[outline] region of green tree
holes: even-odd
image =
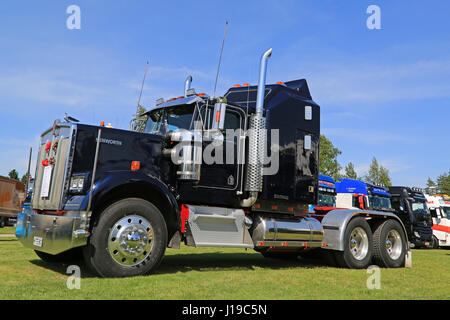
[[[143,132],[144,131],[147,118],[147,116],[143,116],[143,115],[146,111],[146,110],[143,106],[139,104],[137,108],[137,110],[136,114],[133,115],[135,120],[134,121],[134,130],[139,132]]]
[[[357,172],[356,174],[355,168],[352,162],[349,162],[347,166],[345,168],[345,173],[344,177],[350,179],[358,179]]]
[[[450,169],[449,172],[442,174],[437,178],[437,185],[439,192],[440,193],[449,194],[450,196]]]
[[[369,181],[373,183],[380,184],[387,186],[391,186],[392,185],[390,176],[389,175],[389,170],[380,165],[377,160],[376,157],[373,157],[371,165],[370,165],[368,173],[364,178]]]
[[[320,143],[319,166],[319,173],[332,177],[336,180],[341,177],[339,173],[342,168],[337,159],[338,156],[342,154],[342,151],[335,147],[330,140],[328,140],[324,135],[320,135]]]
[[[366,176],[365,175],[365,180],[367,180],[373,183],[378,183],[379,179],[379,164],[376,158],[377,157],[373,157],[372,161],[370,165],[369,170]]]
[[[380,166],[379,171],[379,183],[383,185],[388,187],[392,185],[391,179],[389,175],[389,171],[388,169],[383,167],[384,166]]]
[[[28,174],[24,174],[21,179],[21,182],[25,184],[26,186],[27,182],[29,175]]]
[[[425,190],[427,194],[431,194],[436,193],[436,189],[437,187],[435,182],[429,177],[428,177]]]
[[[15,169],[11,170],[8,174],[8,177],[11,179],[17,180],[19,179],[19,175],[17,171]]]

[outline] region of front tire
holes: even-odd
[[[371,262],[373,249],[372,248],[373,239],[372,238],[372,233],[369,225],[365,219],[360,217],[355,217],[348,224],[344,236],[344,251],[334,251],[335,258],[337,263],[340,267],[355,269],[367,268]]]
[[[381,222],[377,225],[373,236],[374,240],[374,258],[373,256],[374,263],[381,267],[392,268],[397,268],[404,265],[407,246],[406,238],[402,227],[396,220],[387,220]]]
[[[432,246],[431,244],[432,249],[439,249],[439,241],[436,236],[433,235],[432,242]]]
[[[85,261],[89,268],[101,277],[128,277],[148,274],[159,265],[165,252],[168,236],[167,228],[164,218],[158,208],[146,200],[135,198],[131,198],[118,201],[105,209],[100,215],[93,229],[87,245],[83,251]]]

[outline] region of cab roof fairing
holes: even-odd
[[[188,96],[190,97],[179,98],[181,99],[176,99],[171,101],[167,101],[147,111],[140,116],[151,114],[149,113],[153,112],[153,111],[166,108],[179,105],[187,105],[199,102],[203,102],[205,100],[198,96]]]
[[[279,99],[293,98],[304,102],[312,106],[319,107],[317,103],[313,101],[306,81],[305,79],[299,79],[279,84],[266,84],[265,88],[264,109],[268,111],[273,108],[277,107],[280,103]],[[246,86],[244,87],[231,87],[223,96],[227,98],[227,102],[244,108],[248,108],[250,112],[254,112],[256,105],[257,86]]]
[[[332,189],[332,190],[325,192],[331,192],[336,193],[335,180],[331,177],[320,174],[319,175],[319,179],[318,184],[319,182],[319,188]]]
[[[279,84],[269,84],[265,85],[266,91],[264,102],[264,111],[269,110],[275,107],[279,104],[278,98],[285,99],[278,96],[280,93],[284,93],[291,97],[302,101],[312,106],[320,107],[317,103],[312,100],[308,86],[305,79],[299,79]],[[233,105],[242,108],[247,108],[250,113],[255,112],[256,106],[257,85],[253,86],[235,87],[228,89],[224,96],[227,100],[227,104]],[[205,102],[211,97],[207,96],[203,98],[197,95],[194,95],[165,102],[152,108],[141,115],[141,116],[146,115],[156,110],[181,105],[192,104],[198,102]],[[244,100],[239,100],[239,93],[243,93],[242,97]]]
[[[368,195],[367,186],[364,182],[358,180],[350,179],[341,179],[340,181],[336,182],[336,189],[337,193],[354,193]]]
[[[392,186],[388,188],[389,192],[392,196],[411,197],[423,201],[427,201],[427,200],[424,193],[422,192],[415,191],[408,187],[400,186]]]

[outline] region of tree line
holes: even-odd
[[[436,180],[434,180],[429,177],[427,181],[427,184],[425,189],[427,193],[432,194],[446,194],[450,195],[450,169],[449,171],[438,176]]]
[[[27,183],[28,175],[29,174],[24,174],[20,180],[19,179],[19,173],[14,169],[8,173],[8,178],[11,178],[9,179],[20,181],[25,184]]]
[[[329,176],[336,180],[343,178],[362,180],[369,182],[386,186],[391,186],[392,184],[388,169],[382,166],[378,161],[374,155],[368,171],[365,175],[359,177],[356,171],[355,166],[351,161],[345,167],[342,173],[342,167],[338,161],[338,156],[342,154],[342,151],[335,147],[331,141],[323,135],[320,135],[319,173]]]

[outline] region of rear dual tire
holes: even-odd
[[[360,217],[355,217],[348,224],[344,236],[344,251],[333,251],[334,259],[338,266],[345,268],[358,269],[367,268],[370,264],[373,255],[372,236],[371,228],[365,219]]]
[[[373,245],[374,249],[373,262],[380,267],[391,268],[397,268],[403,266],[405,262],[405,258],[407,250],[407,243],[404,231],[401,225],[397,221],[390,219],[391,220],[381,221],[375,226],[373,236]]]

